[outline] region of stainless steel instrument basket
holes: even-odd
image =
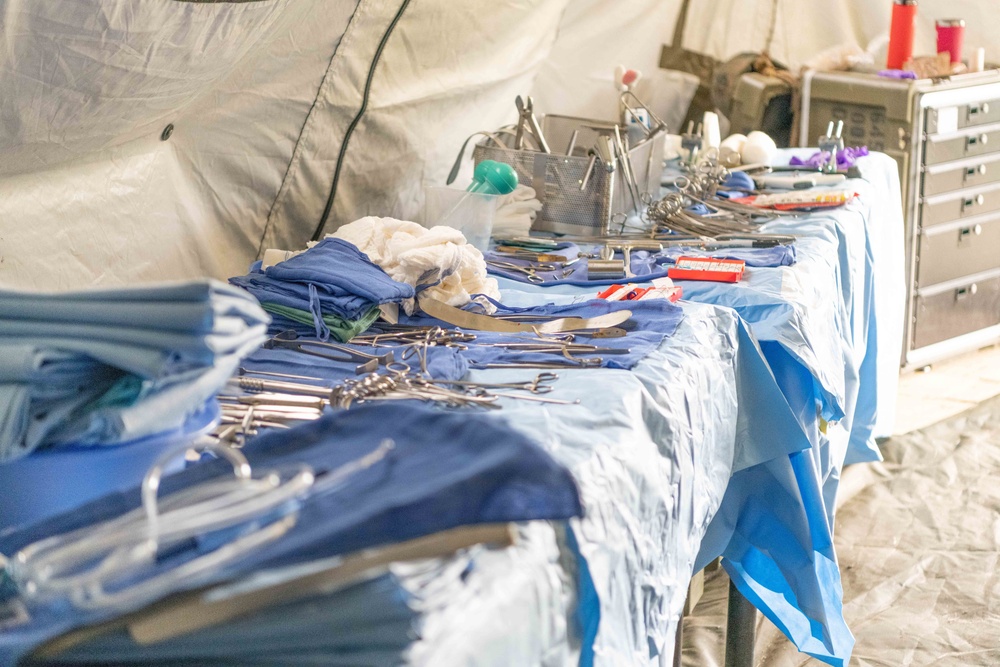
[[[594,165],[585,188],[581,190],[590,161],[587,155],[563,155],[499,147],[484,142],[474,146],[473,157],[476,165],[485,160],[493,160],[511,165],[518,172],[519,182],[532,186],[543,206],[533,225],[532,230],[584,236],[601,236],[617,232],[629,213],[640,212],[659,191],[665,135],[662,131],[630,147],[628,155],[638,189],[639,198],[631,191],[623,165],[619,164],[613,173],[609,173],[600,161]],[[560,142],[578,129],[577,146],[584,148],[590,144],[585,139],[613,129],[613,124],[603,121],[549,115],[544,118],[544,133],[553,147],[567,144]]]

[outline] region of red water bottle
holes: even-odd
[[[905,63],[912,58],[914,42],[917,7],[917,0],[895,0],[892,12],[888,50],[887,69],[902,69]]]
[[[937,43],[937,53],[948,52],[950,55],[951,63],[955,64],[962,61],[962,54],[964,37],[965,21],[960,19],[940,19],[936,21]]]

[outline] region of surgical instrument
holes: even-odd
[[[521,323],[508,321],[459,309],[429,297],[421,300],[421,307],[426,314],[459,327],[476,330],[506,333],[524,332],[529,333],[551,333],[573,331],[584,329],[600,329],[619,325],[631,318],[632,312],[628,310],[615,311],[588,318],[568,317],[559,317],[536,324]]]
[[[614,147],[619,157],[629,194],[632,200],[633,210],[639,210],[642,198],[636,181],[633,174],[627,145],[623,141],[619,128],[615,124],[614,131]]]
[[[572,156],[574,150],[576,145],[577,139],[579,135],[580,129],[575,129],[572,133],[568,144],[565,153],[568,156]]]
[[[331,389],[312,385],[254,378],[242,376],[230,378],[230,383],[245,391],[261,393],[266,392],[272,392],[310,396],[329,400],[331,395]]]
[[[527,362],[486,363],[479,368],[486,369],[524,369],[528,368],[539,369],[564,369],[587,368],[592,368],[601,364],[588,363],[584,364],[579,363],[543,362],[525,361]]]
[[[836,129],[834,131],[834,120],[829,122],[826,135],[819,137],[818,142],[819,151],[828,153],[828,160],[822,169],[825,173],[832,174],[836,173],[838,168],[837,159],[838,152],[844,149],[844,142],[842,135],[844,124],[842,119],[837,122]]]
[[[501,256],[517,259],[522,259],[540,262],[551,262],[566,263],[568,259],[566,256],[548,253],[540,253],[529,251],[513,246],[501,246],[494,248],[493,253]]]
[[[656,123],[655,127],[651,129],[647,127],[642,123],[637,123],[643,130],[646,135],[647,139],[653,135],[667,130],[667,125],[661,118],[654,113],[650,107],[639,98],[630,90],[624,90],[619,97],[619,102],[634,118],[639,119],[641,115],[625,101],[625,97],[630,97],[638,104],[638,108],[644,109],[647,115]]]
[[[589,182],[591,175],[596,164],[597,156],[596,152],[591,151],[589,154],[589,160],[583,176],[579,182],[579,189],[581,192],[585,190]]]
[[[511,269],[515,268],[520,269],[528,269],[534,272],[549,272],[556,271],[559,267],[554,264],[539,262],[529,262],[523,265],[499,260],[486,260],[487,264],[493,265],[499,268]]]
[[[246,404],[238,403],[221,403],[220,408],[223,415],[231,415],[238,414],[243,415],[250,411],[257,415],[268,414],[277,419],[310,418],[318,418],[322,413],[322,408],[280,405],[254,404]]]
[[[436,326],[424,326],[392,325],[380,322],[376,326],[381,332],[360,335],[350,339],[352,344],[376,346],[393,344],[406,345],[418,344],[422,345],[452,347],[458,349],[467,349],[466,343],[470,343],[476,340],[475,334]]]
[[[688,151],[687,164],[694,164],[703,145],[701,124],[698,125],[697,132],[694,131],[694,121],[689,121],[687,132],[682,135],[681,146],[683,150]]]
[[[533,380],[521,382],[495,383],[490,383],[462,380],[429,380],[431,383],[440,384],[486,388],[493,389],[514,389],[527,391],[535,394],[548,393],[552,391],[553,387],[547,383],[552,382],[558,379],[558,375],[554,373],[544,372],[537,375]]]
[[[277,334],[264,344],[264,349],[284,348],[334,361],[347,362],[362,362],[355,370],[356,375],[373,371],[380,365],[385,365],[393,361],[393,353],[389,351],[381,355],[374,355],[354,350],[345,346],[316,341],[298,340],[298,335],[293,329]],[[310,348],[319,348],[330,352],[322,352]]]
[[[623,254],[624,269],[626,278],[636,277],[631,268],[631,254],[632,250],[647,250],[653,252],[657,252],[662,251],[663,247],[661,242],[657,241],[630,241],[614,244],[606,244],[606,247],[614,251],[621,251]]]
[[[509,262],[505,262],[490,260],[486,260],[486,264],[498,269],[520,273],[525,275],[528,281],[536,284],[545,282],[545,278],[537,275],[537,271],[541,271],[550,272],[556,270],[556,266],[548,265],[522,266]]]
[[[278,393],[257,393],[248,395],[237,396],[229,395],[220,395],[216,397],[220,402],[237,403],[248,405],[275,406],[286,406],[322,410],[326,403],[323,398],[317,397]]]
[[[526,123],[529,130],[535,138],[541,152],[546,153],[552,153],[546,141],[539,125],[533,111],[533,98],[530,96],[523,100],[519,94],[515,99],[515,104],[517,108],[519,115],[515,144],[515,148],[520,150],[522,146],[524,127]]]
[[[238,370],[239,376],[252,375],[288,379],[322,382],[327,382],[322,378],[311,376],[290,374],[252,370],[241,366]]]
[[[613,139],[607,135],[600,135],[597,139],[594,149],[604,165],[605,169],[608,173],[614,173],[617,168],[617,161],[616,156],[617,152],[615,148]]]
[[[598,280],[624,277],[626,273],[625,268],[625,262],[622,260],[596,260],[590,259],[587,264],[588,280]]]
[[[244,414],[249,411],[260,412],[267,412],[289,416],[294,415],[317,415],[322,412],[322,407],[318,406],[310,406],[288,405],[257,403],[243,403],[236,401],[220,402],[220,408],[223,414],[236,414],[234,413]]]
[[[569,400],[559,399],[530,395],[528,396],[494,392],[490,392],[484,396],[499,397],[543,403],[562,405],[575,405],[580,403],[580,399]]]
[[[516,246],[528,250],[536,250],[542,252],[558,250],[562,244],[556,240],[527,236],[529,237],[495,238],[498,244],[510,246]]]

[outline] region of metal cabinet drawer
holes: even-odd
[[[950,163],[946,163],[924,168],[921,193],[925,196],[932,196],[954,191],[964,188],[986,185],[1000,181],[1000,153]]]
[[[960,222],[934,226],[921,230],[916,283],[924,287],[1000,267],[1000,217],[994,216],[981,216]]]
[[[929,165],[981,155],[1000,150],[1000,125],[993,124],[988,126],[969,128],[953,133],[929,136],[926,141],[924,148],[924,164]]]
[[[992,277],[985,276],[978,279],[972,277],[963,281],[941,286],[931,291],[917,293],[915,301],[915,320],[912,343],[914,348],[919,348],[992,326],[1000,324],[1000,276],[993,273]]]
[[[989,213],[1000,210],[1000,184],[994,184],[986,187],[955,193],[925,198],[921,205],[921,227],[927,227]]]
[[[929,110],[927,117],[927,132],[933,133],[948,129],[972,127],[991,123],[1000,122],[1000,99],[990,99],[961,105],[954,107],[943,107]]]

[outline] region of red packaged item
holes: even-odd
[[[670,280],[665,278],[660,278],[653,281],[653,287],[641,287],[632,282],[624,285],[614,284],[597,294],[597,298],[612,301],[632,301],[658,299],[666,299],[674,303],[682,297],[682,287],[674,286]]]
[[[745,267],[745,262],[741,260],[732,260],[712,258],[683,256],[678,258],[674,266],[668,270],[668,276],[672,279],[711,281],[737,283],[742,279]]]
[[[734,202],[783,211],[809,210],[842,206],[857,197],[857,193],[846,191],[808,190],[803,191],[764,195],[751,196],[733,199]]]

